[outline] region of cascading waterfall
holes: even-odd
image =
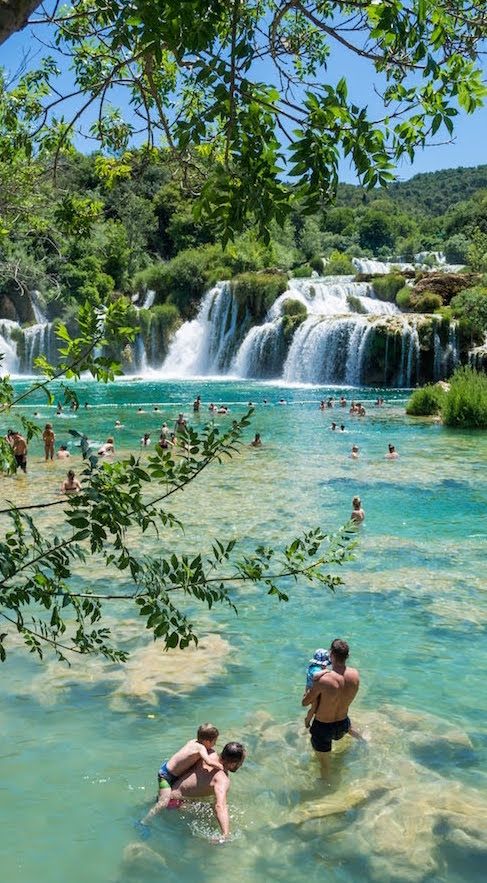
[[[12,320],[0,319],[0,351],[3,355],[3,359],[0,362],[0,375],[9,374],[18,374],[20,369],[20,360],[17,351],[17,342],[12,335],[12,332],[20,333],[20,327],[18,323]]]
[[[246,316],[237,328],[238,304],[232,293],[229,282],[220,282],[206,294],[197,317],[192,321],[184,323],[175,335],[162,368],[162,373],[167,376],[189,376],[218,374],[228,371],[237,346],[250,324],[250,316]]]

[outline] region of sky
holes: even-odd
[[[418,151],[412,165],[406,158],[397,169],[398,180],[405,180],[418,173],[462,166],[474,166],[487,163],[487,106],[470,116],[461,111],[455,119],[455,128],[452,143],[439,143],[446,140],[448,135],[438,132],[435,145]],[[383,107],[373,88],[381,85],[369,63],[339,46],[332,53],[323,81],[335,84],[343,74],[347,79],[350,97],[360,106],[368,106],[371,113],[380,117]],[[30,55],[32,65],[49,52],[35,38],[27,27],[23,32],[14,35],[0,47],[0,65],[11,72],[16,72],[24,55]],[[348,160],[342,160],[340,168],[341,181],[350,183],[358,183]],[[86,152],[96,149],[96,142],[79,138],[75,146]],[[257,72],[261,80],[270,80],[270,69],[262,63]],[[48,31],[37,26],[34,33],[48,40]],[[67,83],[71,78],[67,64],[64,60],[63,78]],[[124,96],[121,104],[130,119],[130,109]],[[487,61],[483,72],[487,80]]]

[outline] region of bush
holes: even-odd
[[[320,257],[314,257],[309,260],[309,264],[313,271],[317,272],[321,276],[324,272],[324,260]]]
[[[440,413],[447,394],[441,386],[433,385],[428,385],[424,387],[416,390],[415,389],[406,406],[406,413],[411,416],[429,416],[436,415]]]
[[[325,266],[325,271],[326,275],[352,275],[355,273],[355,269],[352,263],[350,256],[338,251],[332,251]]]
[[[487,288],[478,287],[476,288],[467,289],[453,297],[450,303],[452,314],[455,318],[465,322],[470,329],[477,335],[482,336],[487,332]]]
[[[372,282],[375,294],[380,300],[388,302],[394,302],[396,295],[405,285],[405,277],[397,273],[390,273],[385,275],[374,278]]]
[[[287,298],[282,302],[281,307],[281,314],[289,316],[297,316],[302,315],[307,316],[307,309],[305,304],[300,301],[296,299],[291,298]]]
[[[291,275],[295,278],[302,278],[311,277],[313,270],[311,264],[307,263],[301,265],[297,267],[292,268]]]
[[[352,312],[359,314],[367,314],[367,310],[363,305],[359,297],[353,296],[355,295],[348,294],[346,299],[349,307]]]
[[[418,298],[414,301],[413,306],[414,311],[420,313],[432,313],[443,306],[443,302],[441,296],[435,293],[426,291]]]
[[[405,310],[411,307],[411,289],[409,286],[405,286],[397,292],[395,299],[397,306],[401,309]]]
[[[240,312],[247,308],[257,322],[261,321],[278,296],[285,292],[287,288],[287,278],[285,274],[278,272],[250,272],[240,274],[233,279],[231,284],[233,292],[239,304]]]
[[[450,390],[447,395],[442,411],[443,420],[446,425],[467,428],[487,428],[487,376],[468,367],[463,367],[456,370],[450,382]]]

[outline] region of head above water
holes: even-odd
[[[245,758],[246,754],[244,746],[238,742],[229,742],[224,747],[221,753],[220,758],[226,769],[232,771],[236,771],[242,764]]]
[[[395,450],[395,446],[389,443],[388,445],[389,453],[393,453]]]
[[[69,470],[67,474],[68,478],[72,480],[75,478],[75,473],[73,470]]]
[[[361,500],[359,496],[354,496],[352,502],[353,508],[356,509],[360,509],[361,505]]]
[[[215,726],[207,722],[201,725],[200,725],[197,731],[197,741],[202,742],[207,742],[214,746],[218,738],[219,734],[219,730]]]
[[[345,665],[347,659],[349,654],[349,646],[347,642],[339,638],[333,640],[330,646],[330,653],[334,659],[338,664]]]

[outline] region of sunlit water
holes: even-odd
[[[77,427],[99,443],[114,433],[119,452],[137,449],[143,431],[151,431],[155,442],[163,419],[171,426],[180,409],[191,415],[191,401],[199,391],[205,404],[199,423],[206,421],[208,401],[230,404],[229,416],[215,418],[223,428],[244,412],[249,399],[258,406],[246,439],[260,430],[265,447],[258,451],[246,446],[233,461],[212,468],[171,507],[186,523],[186,534],[144,540],[145,549],[203,551],[213,537],[243,537],[243,550],[264,542],[281,545],[314,524],[331,531],[348,518],[354,493],[361,496],[366,515],[355,562],[343,569],[345,584],[335,595],[302,585],[290,586],[290,603],[282,605],[253,588],[234,591],[239,616],[224,608],[208,612],[190,608],[202,636],[201,651],[168,655],[146,642],[133,610],[115,606],[109,615],[134,656],[126,669],[96,661],[68,669],[50,662],[41,665],[14,650],[1,670],[0,745],[2,880],[26,883],[146,883],[153,880],[254,881],[459,881],[485,879],[487,848],[486,600],[485,593],[487,435],[450,431],[434,423],[404,417],[404,393],[386,392],[385,408],[374,408],[375,390],[362,392],[368,416],[360,420],[339,409],[320,413],[318,403],[327,390],[231,382],[152,382],[81,386],[91,408],[58,418],[41,400],[23,411],[54,423],[58,443],[69,443],[75,469],[81,462],[67,429]],[[209,719],[221,728],[220,746],[230,737],[248,745],[248,760],[232,778],[230,800],[234,840],[223,846],[210,845],[217,828],[209,805],[163,814],[154,822],[149,840],[142,842],[133,826],[153,801],[158,764]],[[370,739],[367,748],[346,737],[334,750],[329,782],[321,782],[302,723],[305,714],[300,705],[307,662],[313,651],[339,635],[349,640],[363,683],[351,717]],[[2,497],[21,503],[54,499],[67,467],[65,463],[43,464],[40,441],[31,443],[28,477],[1,478]],[[106,590],[114,584],[94,560],[79,572],[79,584]],[[383,460],[388,441],[395,443],[401,455],[397,463]],[[331,419],[346,423],[346,433],[331,432]],[[357,463],[347,457],[354,441],[361,447]],[[55,526],[53,511],[43,521]],[[114,431],[116,417],[126,428]]]

